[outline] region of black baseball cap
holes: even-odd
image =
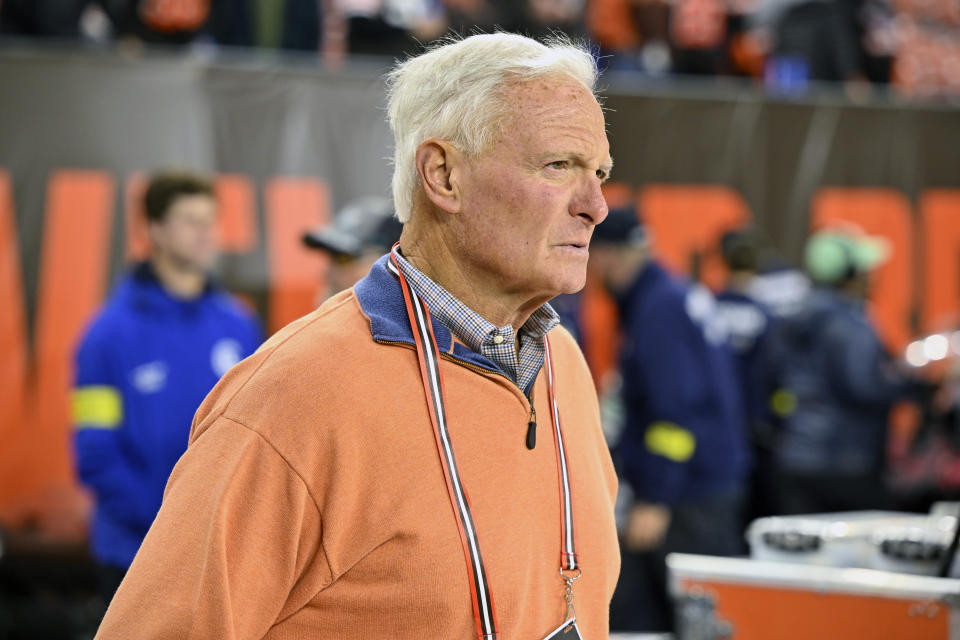
[[[622,207],[611,208],[603,222],[596,226],[591,239],[591,243],[614,245],[643,245],[646,240],[646,230],[639,218],[636,207],[632,204]]]
[[[395,217],[391,200],[376,196],[366,196],[351,201],[336,213],[334,218],[329,224],[307,231],[303,236],[303,242],[309,247],[326,251],[335,256],[356,258],[371,249],[387,252],[399,238],[404,225]]]

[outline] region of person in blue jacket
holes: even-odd
[[[672,552],[732,555],[742,552],[740,511],[749,456],[742,428],[742,408],[725,328],[715,313],[715,300],[705,288],[684,283],[667,272],[650,254],[648,238],[632,208],[611,210],[606,221],[596,229],[591,245],[591,267],[618,301],[623,338],[620,364],[624,425],[614,451],[619,473],[633,495],[622,533],[622,573],[611,608],[611,627],[618,630],[667,631],[673,629],[672,610],[666,588],[665,555]]]
[[[216,256],[216,206],[210,182],[191,174],[169,172],[155,175],[146,190],[145,207],[152,249],[150,257],[123,278],[84,335],[76,353],[74,390],[72,396],[74,454],[79,479],[90,489],[96,502],[91,527],[91,550],[101,569],[101,588],[107,602],[122,579],[160,507],[167,479],[186,446],[193,416],[206,394],[229,368],[254,351],[261,341],[261,330],[252,313],[213,283],[209,274]]]

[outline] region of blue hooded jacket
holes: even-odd
[[[88,329],[76,354],[76,378],[72,401],[76,466],[81,481],[92,490],[96,502],[91,534],[93,555],[102,563],[124,569],[129,566],[158,510],[169,474],[186,448],[194,413],[210,389],[228,369],[255,350],[263,336],[254,315],[227,294],[209,284],[200,298],[187,301],[172,297],[164,290],[147,263],[141,265],[123,279]]]
[[[651,261],[619,301],[624,337],[621,362],[625,424],[616,452],[623,474],[640,500],[671,505],[714,497],[740,490],[749,462],[742,426],[740,396],[723,325],[718,321],[712,296],[703,287],[690,287],[674,279],[659,265]]]

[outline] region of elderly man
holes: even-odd
[[[598,407],[590,375],[574,340],[560,328],[547,300],[584,285],[590,234],[608,213],[600,188],[611,167],[602,111],[592,93],[596,69],[588,52],[564,43],[546,45],[515,35],[496,33],[447,44],[402,64],[392,73],[389,114],[396,141],[394,196],[398,216],[405,224],[400,243],[362,281],[275,335],[256,354],[233,369],[208,397],[195,417],[190,446],[171,476],[162,509],[105,618],[97,638],[357,638],[519,639],[607,637],[609,603],[620,567],[613,513],[616,479],[599,426]]]

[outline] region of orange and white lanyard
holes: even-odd
[[[467,494],[462,482],[448,428],[444,399],[443,382],[439,365],[440,358],[427,307],[409,284],[399,267],[395,245],[387,268],[399,279],[415,342],[426,399],[451,503],[454,510],[469,573],[474,614],[479,640],[498,640],[497,621],[493,599]],[[565,629],[575,623],[572,584],[580,576],[581,570],[575,548],[570,477],[555,392],[554,375],[549,337],[545,337],[545,365],[547,376],[549,400],[554,428],[561,506],[561,544],[560,575],[566,584],[567,620],[559,629]]]

